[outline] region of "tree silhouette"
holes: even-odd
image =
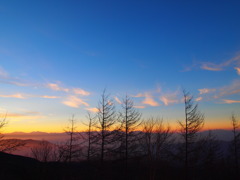
[[[52,160],[53,152],[53,146],[47,141],[43,140],[39,143],[40,144],[32,148],[31,149],[32,156],[36,159],[40,161],[45,162]]]
[[[141,142],[143,150],[144,155],[146,156],[149,164],[149,179],[155,179],[156,173],[156,163],[160,161],[163,157],[167,150],[169,143],[173,143],[171,138],[172,134],[170,130],[170,127],[163,124],[163,120],[158,118],[151,118],[146,120],[143,123],[143,137],[141,138]]]
[[[78,156],[80,152],[80,148],[78,143],[79,137],[77,135],[76,129],[77,129],[76,125],[76,121],[74,117],[74,115],[73,114],[71,119],[69,119],[69,126],[65,129],[65,133],[69,136],[69,138],[65,145],[66,146],[61,146],[62,149],[61,150],[66,161],[70,162],[72,161],[74,157]]]
[[[90,161],[90,160],[94,155],[95,157],[96,151],[96,145],[97,139],[96,132],[93,131],[95,130],[94,128],[96,125],[97,124],[96,117],[92,117],[92,116],[88,111],[87,118],[87,122],[82,122],[83,125],[87,126],[87,129],[85,133],[81,135],[81,132],[80,134],[82,138],[86,144],[87,151],[87,155],[86,156],[88,161]]]
[[[120,112],[120,117],[119,115],[121,126],[122,135],[121,141],[121,145],[123,148],[121,149],[124,149],[125,153],[126,168],[127,168],[127,164],[129,157],[130,153],[132,155],[136,149],[136,143],[138,142],[140,133],[135,132],[142,122],[141,119],[141,114],[134,108],[134,104],[132,99],[128,96],[126,94],[126,96],[122,101],[122,112]]]
[[[204,123],[204,116],[198,109],[198,104],[194,102],[193,96],[188,92],[187,93],[184,89],[183,93],[184,103],[185,117],[185,121],[181,122],[182,121],[178,121],[178,122],[180,126],[180,133],[183,140],[185,146],[184,149],[185,155],[184,159],[185,165],[185,178],[188,179],[189,159],[189,155],[194,152],[193,145],[196,141],[197,136],[197,132],[203,127]]]
[[[116,143],[116,139],[114,139],[116,135],[117,131],[114,131],[118,129],[117,127],[116,129],[117,118],[116,120],[115,106],[113,102],[110,98],[110,94],[106,94],[106,90],[104,90],[101,96],[101,98],[99,102],[97,116],[98,124],[97,122],[96,127],[98,130],[98,142],[100,145],[100,161],[103,162],[105,158],[106,153],[110,153],[110,150],[112,150],[115,148],[114,145]]]
[[[0,152],[10,152],[14,151],[18,148],[25,145],[25,143],[21,141],[19,141],[16,139],[4,139],[4,135],[0,132]],[[1,131],[3,127],[4,128],[7,124],[8,123],[6,117],[7,119],[7,114],[3,114],[5,115],[0,115],[0,129]]]
[[[232,125],[233,139],[232,143],[234,151],[234,157],[235,171],[236,175],[238,175],[239,167],[239,161],[240,145],[240,133],[238,132],[237,131],[239,127],[239,125],[238,121],[233,113],[231,119]]]

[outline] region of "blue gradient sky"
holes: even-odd
[[[81,1],[25,1],[9,0],[0,3],[0,20],[1,24],[0,33],[0,110],[2,114],[8,113],[9,123],[5,131],[61,131],[66,124],[69,117],[74,113],[78,120],[84,120],[87,110],[93,111],[104,88],[111,94],[117,106],[119,106],[118,100],[127,93],[132,96],[139,111],[143,113],[143,117],[156,116],[162,117],[171,124],[183,118],[182,89],[184,88],[192,93],[198,102],[200,110],[205,114],[205,128],[226,128],[230,126],[229,118],[234,111],[239,118],[240,98],[240,23],[239,1],[139,1],[99,1],[95,0]]]

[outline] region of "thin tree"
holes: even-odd
[[[65,133],[69,136],[69,140],[67,142],[66,146],[64,148],[66,159],[69,162],[71,162],[73,158],[73,156],[76,156],[78,150],[77,147],[78,149],[77,141],[78,139],[76,131],[77,127],[76,126],[76,121],[74,117],[74,116],[73,114],[71,119],[69,119],[69,126],[65,129]]]
[[[236,176],[237,174],[238,176],[239,164],[239,159],[240,143],[240,133],[238,132],[237,131],[239,127],[239,124],[234,114],[232,114],[231,120],[232,124],[233,140],[232,144],[233,142],[234,153],[235,169]]]
[[[96,151],[94,145],[96,146],[97,139],[96,134],[97,133],[93,131],[95,130],[94,128],[96,125],[97,124],[96,117],[93,117],[88,111],[87,116],[87,122],[83,122],[81,123],[85,125],[86,127],[87,125],[87,130],[85,134],[82,135],[82,137],[84,140],[84,141],[87,145],[86,144],[87,148],[87,159],[89,162],[91,158],[95,155]]]
[[[126,96],[122,101],[122,112],[120,112],[120,115],[121,129],[124,133],[123,134],[122,142],[124,145],[125,157],[126,167],[127,169],[128,158],[129,160],[129,156],[132,152],[133,154],[135,149],[136,151],[136,142],[138,142],[139,137],[139,133],[136,132],[137,129],[137,127],[138,129],[142,122],[141,117],[141,113],[138,112],[134,107],[134,103],[132,99],[127,95]]]
[[[198,109],[198,104],[194,102],[194,99],[192,95],[184,90],[183,92],[184,104],[185,115],[185,119],[183,122],[179,121],[178,122],[180,126],[180,133],[183,138],[183,139],[185,146],[184,148],[185,156],[184,160],[185,164],[185,178],[188,179],[189,159],[189,155],[193,152],[195,152],[191,149],[190,149],[192,144],[197,141],[196,140],[197,136],[197,132],[199,132],[203,126],[204,124],[204,116]]]
[[[106,94],[106,90],[104,90],[101,96],[101,98],[99,102],[97,116],[98,123],[97,123],[96,127],[98,130],[98,141],[100,145],[100,161],[103,162],[105,158],[105,154],[111,149],[113,150],[114,138],[116,128],[117,118],[116,120],[115,106],[109,94]]]

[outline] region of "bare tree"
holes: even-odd
[[[235,170],[236,175],[238,175],[239,167],[239,160],[240,144],[240,133],[238,132],[237,131],[240,125],[239,124],[239,123],[234,114],[233,113],[231,119],[232,125],[233,139],[232,143],[234,152]]]
[[[114,147],[114,143],[116,143],[116,139],[114,139],[116,132],[116,124],[117,122],[115,110],[115,106],[113,102],[110,98],[109,94],[106,94],[106,90],[104,90],[101,96],[101,98],[99,102],[97,116],[98,123],[97,123],[96,127],[99,133],[98,134],[98,141],[100,144],[100,158],[101,162],[103,162],[105,158],[106,153],[109,153]]]
[[[48,141],[42,140],[38,145],[32,148],[31,149],[32,156],[36,159],[43,162],[47,162],[51,160],[52,160],[53,152],[53,147]]]
[[[76,119],[75,121],[74,116],[73,114],[71,119],[69,119],[69,126],[65,129],[65,133],[69,136],[69,140],[66,143],[66,145],[61,147],[63,152],[66,152],[64,153],[63,153],[67,161],[70,162],[72,161],[74,157],[78,156],[80,149],[79,145],[78,144],[79,137],[77,135],[76,128],[77,130],[76,123]]]
[[[4,139],[4,135],[0,132],[0,152],[10,152],[14,151],[18,148],[25,145],[26,144],[22,141],[20,141],[16,139]],[[3,114],[5,115],[0,115],[0,130],[6,126],[7,124],[8,123],[6,117],[7,119],[7,114]]]
[[[149,178],[151,179],[155,179],[156,167],[155,163],[161,160],[167,152],[169,145],[170,144],[171,144],[173,139],[171,138],[172,134],[170,130],[170,127],[163,124],[163,120],[158,118],[152,118],[145,120],[143,123],[143,137],[141,138],[141,142],[144,154],[146,156],[149,163]]]
[[[204,116],[198,109],[198,104],[194,102],[193,96],[188,92],[187,93],[184,89],[183,94],[184,101],[185,117],[185,121],[181,122],[182,121],[178,121],[178,122],[180,126],[180,133],[183,139],[184,144],[185,146],[184,148],[185,156],[184,160],[185,164],[185,175],[186,179],[188,179],[189,159],[189,155],[193,152],[192,145],[197,139],[197,132],[199,132],[203,126],[204,124]]]
[[[122,112],[120,112],[119,120],[120,120],[121,125],[121,129],[123,137],[121,139],[120,149],[124,149],[122,150],[125,151],[125,167],[127,171],[128,160],[130,155],[133,155],[137,148],[136,143],[138,142],[140,135],[141,134],[136,132],[137,128],[141,125],[142,121],[141,120],[141,114],[134,108],[134,104],[132,99],[127,95],[126,96],[122,101]]]
[[[85,125],[86,127],[87,125],[87,131],[83,134],[81,134],[82,139],[84,140],[84,143],[86,143],[87,153],[87,160],[89,161],[96,153],[96,145],[97,139],[96,132],[93,131],[95,130],[94,128],[96,125],[97,124],[96,117],[93,117],[88,111],[87,118],[87,122],[83,122],[81,123]]]

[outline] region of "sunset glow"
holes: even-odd
[[[183,89],[189,91],[193,96],[205,118],[205,124],[203,130],[216,129],[231,129],[230,117],[233,112],[240,119],[240,18],[239,2],[219,3],[209,2],[205,3],[192,1],[185,2],[177,1],[173,2],[155,1],[151,2],[143,1],[107,1],[103,3],[99,1],[23,1],[13,1],[0,2],[0,19],[1,23],[0,38],[0,113],[7,116],[8,125],[3,129],[3,133],[40,131],[45,132],[62,132],[68,124],[68,119],[75,115],[79,131],[85,131],[85,126],[80,122],[86,122],[86,112],[97,113],[99,100],[104,89],[108,92],[116,106],[116,112],[120,111],[122,99],[128,94],[134,100],[134,107],[142,114],[142,118],[159,117],[174,130],[178,129],[177,121],[184,121]]]

